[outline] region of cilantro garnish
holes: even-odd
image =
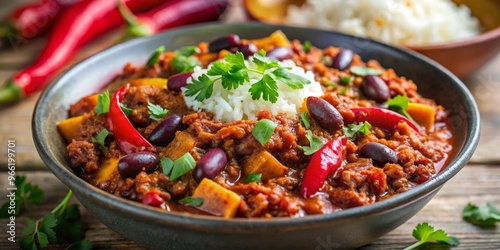
[[[481,206],[477,206],[469,202],[463,210],[463,217],[468,221],[476,225],[481,226],[493,226],[496,222],[500,222],[500,212],[495,206],[490,203],[486,203],[486,205]]]
[[[434,242],[445,243],[452,246],[456,246],[460,244],[459,240],[456,237],[448,236],[442,229],[436,230],[431,226],[425,222],[424,223],[418,224],[414,230],[412,235],[419,241],[405,248],[404,250],[414,249],[426,243],[432,243]]]
[[[398,95],[393,98],[388,100],[387,103],[390,109],[401,114],[407,118],[412,122],[415,124],[419,124],[411,117],[411,115],[407,113],[407,109],[409,104],[409,98],[406,96]]]
[[[178,201],[185,204],[187,204],[198,207],[202,205],[204,201],[204,199],[200,197],[199,199],[197,196],[197,198],[189,196],[187,196]]]
[[[299,115],[301,119],[301,122],[307,130],[308,128],[309,130],[310,126],[309,115],[307,111],[305,112],[303,112]]]
[[[95,111],[98,115],[108,113],[110,108],[110,98],[109,91],[106,91],[104,92],[98,96],[97,104],[94,109]]]
[[[322,82],[322,84],[328,86],[332,86],[334,88],[338,87],[337,86],[337,84],[331,81],[327,80],[326,80]]]
[[[43,191],[39,187],[38,185],[34,185],[26,181],[26,176],[16,176],[14,180],[14,184],[17,189],[14,196],[16,207],[10,207],[10,203],[8,199],[0,208],[0,218],[8,218],[11,216],[18,216],[22,208],[28,205],[38,205],[42,203],[45,199]]]
[[[118,104],[120,105],[120,107],[126,116],[129,116],[133,111],[133,110],[127,107],[122,103]]]
[[[191,170],[195,168],[196,164],[195,160],[194,159],[190,153],[188,152],[176,160],[174,162],[170,176],[170,180],[174,180],[180,177]]]
[[[305,41],[304,41],[302,45],[303,47],[304,52],[307,53],[311,50],[312,46],[311,42],[307,40]]]
[[[299,146],[299,150],[300,148],[304,153],[306,155],[311,155],[313,154],[320,149],[323,145],[321,141],[318,137],[316,137],[313,135],[311,130],[307,130],[306,138],[309,140],[310,144],[310,146]]]
[[[257,100],[261,98],[272,103],[276,102],[278,98],[278,88],[277,81],[282,82],[293,89],[302,89],[305,85],[310,84],[309,80],[301,76],[291,73],[285,68],[280,66],[276,60],[265,57],[265,51],[262,50],[249,59],[252,62],[257,66],[257,70],[246,67],[244,55],[240,52],[233,54],[226,54],[223,60],[212,63],[206,74],[203,74],[186,86],[186,90],[184,94],[187,96],[195,96],[195,100],[200,101],[210,98],[213,92],[213,84],[220,81],[222,87],[229,90],[237,88],[246,82],[250,81],[249,73],[257,74],[260,78],[250,87],[249,91],[253,100]]]
[[[348,87],[345,87],[337,93],[340,95],[345,95],[347,93],[348,89]]]
[[[172,60],[171,63],[173,70],[179,73],[190,72],[192,72],[196,66],[200,66],[201,65],[199,61],[194,55],[197,53],[199,53],[199,49],[195,46],[187,46],[175,51],[176,55]]]
[[[163,53],[165,51],[165,47],[163,46],[159,46],[156,50],[147,61],[146,66],[148,68],[152,67],[153,66],[157,63],[158,63],[161,53]]]
[[[341,77],[341,81],[342,83],[346,83],[346,84],[350,82],[353,78],[352,76],[348,76],[346,77]]]
[[[105,145],[105,140],[108,135],[113,134],[108,131],[108,130],[104,128],[104,129],[100,131],[98,135],[95,137],[91,137],[92,142],[95,143],[99,144],[103,149],[105,153],[106,153],[108,149],[107,148]]]
[[[371,124],[365,121],[365,122],[357,124],[353,123],[343,127],[343,132],[348,138],[348,139],[352,141],[355,140],[358,134],[368,135],[370,132]]]
[[[382,73],[380,70],[367,67],[357,66],[352,66],[350,69],[352,73],[360,76],[373,75],[381,75]]]
[[[246,182],[249,183],[253,182],[260,183],[261,181],[262,174],[260,173],[252,173],[248,175],[246,179]]]
[[[149,104],[148,102],[148,112],[150,116],[151,119],[158,121],[160,120],[168,114],[169,110],[167,109],[165,109],[158,105],[156,105],[150,102]]]
[[[174,163],[171,159],[166,157],[162,157],[160,160],[160,164],[164,175],[168,176],[170,173],[173,167]]]
[[[272,136],[274,132],[274,130],[277,126],[277,124],[270,120],[266,119],[260,119],[255,125],[255,126],[252,131],[252,135],[258,140],[260,144],[264,146],[267,142]]]

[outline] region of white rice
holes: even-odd
[[[388,43],[400,45],[424,45],[442,43],[461,40],[475,36],[481,32],[481,27],[477,19],[471,16],[470,11],[465,5],[457,6],[450,0],[307,0],[306,4],[301,7],[293,6],[289,7],[285,23],[291,25],[310,27],[333,30],[373,39]]]
[[[215,118],[225,122],[244,119],[257,120],[257,114],[263,110],[268,110],[274,115],[280,113],[284,113],[291,117],[296,116],[305,99],[309,96],[320,96],[324,94],[319,82],[315,81],[313,72],[309,71],[305,72],[303,68],[296,66],[292,60],[286,60],[278,63],[290,72],[308,79],[311,83],[303,86],[305,88],[295,90],[280,81],[277,81],[279,97],[276,103],[272,103],[261,98],[258,100],[253,100],[249,90],[252,84],[260,80],[261,75],[253,73],[249,73],[250,82],[244,82],[244,84],[235,89],[229,90],[223,88],[219,79],[214,83],[213,93],[211,97],[200,102],[195,100],[195,96],[183,96],[187,106],[197,111],[207,111],[215,114]],[[211,66],[210,64],[206,70],[199,67],[195,68],[191,78],[188,78],[187,83],[192,83],[192,78],[196,79],[201,75],[206,73]],[[247,68],[256,69],[255,64],[245,60]],[[209,78],[213,79],[218,78],[210,75]],[[185,86],[181,91],[185,92]]]

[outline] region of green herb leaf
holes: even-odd
[[[173,70],[179,73],[189,72],[193,72],[195,67],[197,66],[201,66],[200,62],[199,61],[194,55],[194,54],[199,53],[199,49],[195,46],[187,46],[175,51],[176,55],[172,60],[171,63]]]
[[[356,138],[358,134],[368,135],[370,132],[371,124],[365,121],[365,122],[357,124],[353,123],[343,127],[343,134],[347,136],[349,140],[354,141]]]
[[[253,182],[260,183],[261,181],[262,174],[260,173],[251,173],[253,174],[249,174],[246,179],[246,182],[249,183]]]
[[[103,149],[106,154],[107,152],[107,148],[105,145],[105,141],[108,135],[113,134],[108,131],[108,130],[104,128],[104,129],[100,131],[100,133],[96,136],[98,137],[91,137],[92,142],[95,143],[99,144]]]
[[[189,196],[187,196],[178,201],[184,204],[188,204],[197,207],[201,206],[203,204],[204,200],[203,198],[196,198]]]
[[[277,68],[279,67],[278,61],[277,60],[266,57],[266,53],[265,50],[259,50],[261,51],[257,54],[254,54],[252,58],[252,62],[257,66],[258,71],[262,74],[268,69]]]
[[[147,61],[146,66],[148,68],[152,67],[153,66],[157,63],[158,63],[161,53],[163,53],[165,51],[165,47],[163,46],[159,46],[156,50]]]
[[[151,119],[158,121],[165,117],[168,114],[169,110],[167,109],[165,109],[158,105],[157,105],[150,102],[148,104],[148,112],[150,116]]]
[[[25,218],[25,227],[22,232],[22,236],[27,236],[33,234],[37,229],[37,225],[35,221],[29,218]]]
[[[129,116],[133,111],[133,110],[125,106],[124,104],[120,103],[120,107],[126,116]]]
[[[445,243],[452,246],[456,246],[461,243],[454,237],[449,236],[442,230],[436,230],[426,222],[418,224],[414,230],[412,235],[419,241],[405,248],[404,250],[414,249],[426,243],[432,243],[436,242],[441,243]]]
[[[307,40],[302,43],[302,44],[304,52],[307,53],[311,50],[312,46],[311,42]]]
[[[187,57],[191,56],[200,52],[197,46],[185,46],[175,51],[176,53],[176,55],[186,56]]]
[[[207,75],[214,76],[221,76],[221,83],[224,88],[230,90],[235,89],[244,83],[244,81],[250,81],[245,63],[243,54],[240,51],[235,54],[225,54],[225,61],[218,61],[213,63],[207,73]]]
[[[31,204],[38,205],[42,203],[45,199],[43,191],[39,187],[38,185],[34,185],[26,181],[26,176],[16,176],[12,184],[9,185],[15,185],[17,189],[17,192],[15,192],[14,199],[16,205],[15,209],[9,208],[10,204],[10,198],[4,203],[0,206],[0,218],[8,218],[11,216],[17,216],[21,210],[21,208]]]
[[[108,113],[110,108],[110,98],[109,91],[106,90],[106,91],[99,95],[98,97],[97,104],[94,109],[97,114],[99,115]]]
[[[171,159],[166,157],[162,157],[160,160],[160,164],[164,175],[168,176],[170,173],[174,165],[174,163]]]
[[[350,82],[353,78],[352,76],[347,76],[349,77],[341,77],[341,81],[342,83],[346,83],[346,84]]]
[[[172,181],[182,176],[186,173],[193,169],[196,165],[196,163],[194,159],[191,155],[190,153],[185,153],[185,154],[176,160],[175,160],[170,178]]]
[[[40,231],[36,233],[36,237],[38,241],[39,246],[43,249],[48,247],[49,241],[46,234]]]
[[[326,80],[322,82],[322,84],[328,86],[332,86],[334,88],[338,87],[337,86],[337,84],[331,81],[327,80]]]
[[[337,93],[340,95],[345,95],[347,93],[348,89],[348,87],[345,87]]]
[[[260,80],[255,83],[250,87],[249,91],[251,94],[253,100],[257,100],[261,98],[262,97],[265,101],[269,101],[274,104],[277,100],[279,95],[278,91],[278,87],[276,82],[272,77],[268,75],[264,75],[261,80]]]
[[[301,76],[291,73],[288,71],[282,68],[278,68],[271,73],[275,76],[276,80],[280,81],[284,83],[288,86],[293,89],[301,89],[306,85],[310,84],[311,82],[307,79]]]
[[[76,242],[70,245],[65,249],[67,250],[89,250],[93,249],[93,247],[92,243],[88,240],[83,240]]]
[[[186,85],[186,91],[183,93],[187,96],[192,96],[196,95],[194,99],[200,102],[211,97],[213,90],[213,86],[214,82],[218,79],[211,80],[207,75],[204,74],[200,76],[199,75],[198,79],[192,79],[192,83]]]
[[[486,205],[481,206],[477,206],[469,202],[463,210],[463,217],[469,222],[479,226],[493,226],[496,222],[500,222],[500,212],[495,206],[490,203],[486,203]]]
[[[367,67],[357,66],[352,66],[350,69],[352,73],[358,75],[358,76],[375,75],[381,75],[382,73],[380,70]]]
[[[48,213],[43,216],[41,223],[40,231],[44,233],[47,237],[50,243],[57,243],[56,233],[54,232],[53,228],[57,225],[58,221],[56,217],[53,213]]]
[[[307,130],[306,138],[309,140],[310,144],[310,146],[299,146],[299,148],[303,151],[305,155],[311,155],[313,154],[320,149],[323,145],[321,141],[318,137],[313,136],[312,132],[311,130]]]
[[[301,121],[305,128],[308,129],[310,128],[310,124],[309,115],[307,111],[306,112],[302,112],[300,115]]]
[[[409,105],[409,98],[406,96],[398,95],[393,98],[388,100],[387,103],[390,109],[401,114],[407,118],[412,122],[415,124],[418,124],[411,116],[408,112],[407,114],[407,109]]]
[[[277,126],[277,124],[270,120],[266,119],[260,119],[255,125],[255,126],[252,131],[252,135],[258,140],[260,144],[264,146],[274,133],[274,130]]]

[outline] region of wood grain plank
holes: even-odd
[[[411,234],[413,229],[418,223],[427,222],[437,228],[443,229],[448,233],[459,238],[461,245],[452,249],[500,249],[500,227],[489,228],[485,229],[477,227],[464,221],[461,217],[461,211],[469,201],[479,205],[489,202],[500,208],[500,190],[497,185],[500,181],[500,165],[491,166],[479,165],[468,165],[442,188],[438,194],[415,216],[395,230],[362,249],[401,249],[415,242]],[[106,227],[81,207],[82,218],[85,228],[85,237],[94,243],[95,248],[132,249],[144,249],[144,247],[123,238]],[[26,175],[29,181],[38,184],[45,192],[47,201],[37,209],[36,214],[41,215],[51,210],[63,198],[67,191],[66,187],[50,173],[45,171],[36,171],[32,172],[17,172],[21,175]],[[0,172],[0,203],[5,202],[6,178],[6,172]],[[0,247],[8,243],[6,239],[5,230],[0,230]],[[22,221],[25,215],[15,220],[18,227],[19,234],[24,226]],[[4,219],[0,219],[0,225],[4,225],[8,222]],[[72,202],[79,203],[73,197]]]

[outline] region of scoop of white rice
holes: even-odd
[[[470,15],[470,11],[465,5],[457,6],[450,0],[319,0],[307,0],[306,4],[301,7],[293,6],[289,7],[285,23],[291,25],[313,27],[324,29],[335,30],[359,36],[366,37],[388,43],[403,45],[425,45],[462,40],[479,34],[481,30],[478,20]]]
[[[286,60],[279,63],[282,67],[286,67],[286,70],[290,72],[308,79],[311,83],[305,86],[301,89],[293,89],[282,82],[277,80],[279,97],[276,103],[272,103],[261,98],[258,100],[253,100],[249,90],[252,84],[260,80],[262,76],[254,73],[249,73],[250,81],[244,83],[236,89],[228,90],[223,88],[219,79],[213,85],[213,93],[211,97],[200,102],[195,100],[195,96],[183,96],[187,106],[197,111],[206,111],[214,113],[216,119],[226,122],[245,119],[256,120],[259,112],[263,110],[268,110],[274,115],[280,113],[284,113],[291,117],[297,115],[299,109],[307,96],[320,96],[324,94],[320,84],[314,78],[314,74],[310,71],[305,72],[303,68],[299,67],[291,60]],[[192,79],[198,79],[199,76],[206,73],[211,66],[210,64],[205,70],[200,67],[195,68],[191,78],[188,78],[187,84],[192,83]],[[245,60],[246,66],[251,69],[258,69],[254,63]],[[218,78],[215,76],[207,76],[212,79]],[[185,92],[185,86],[181,91]]]

